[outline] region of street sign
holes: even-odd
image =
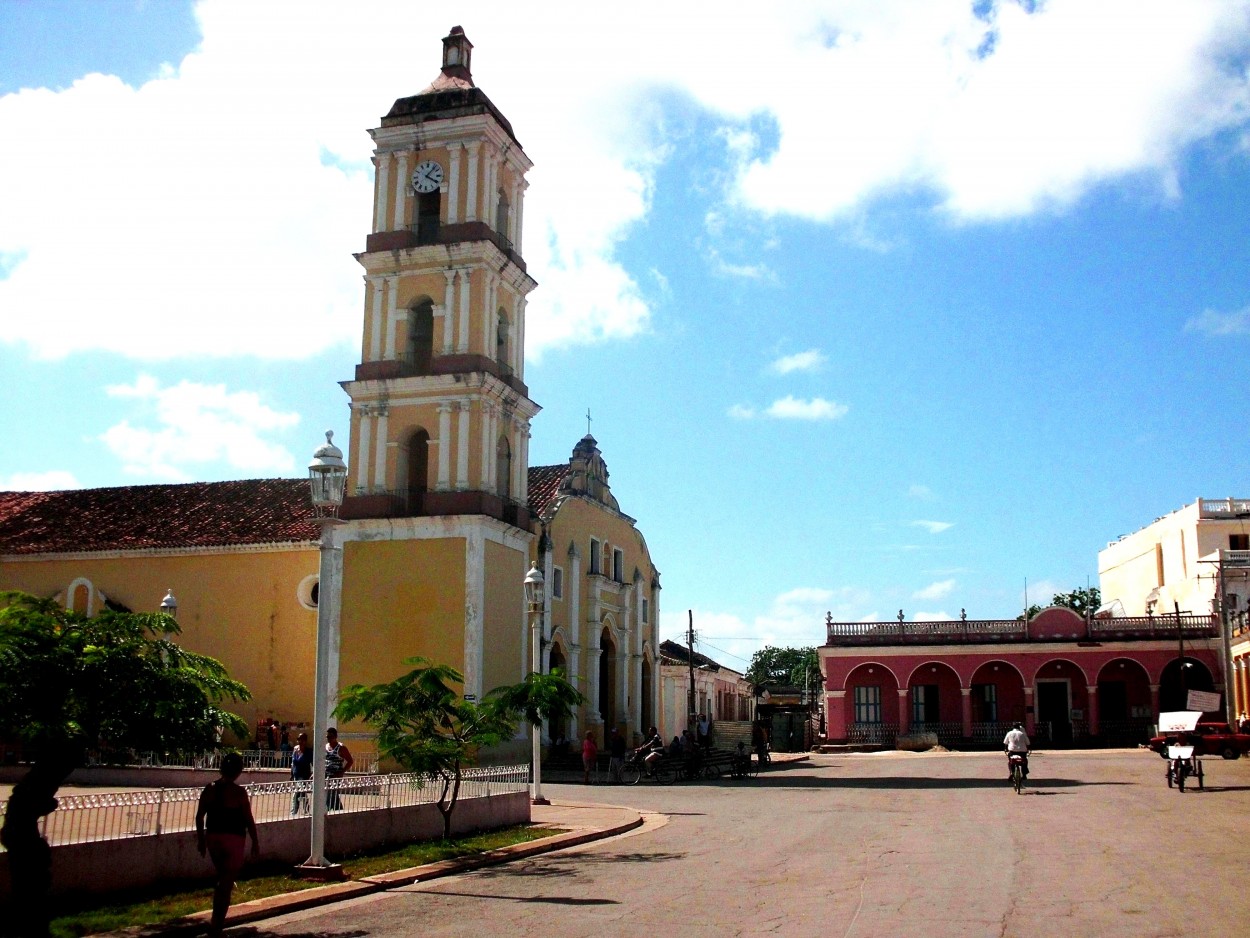
[[[1191,711],[1213,712],[1221,710],[1221,695],[1218,693],[1190,690],[1187,699],[1187,709]]]

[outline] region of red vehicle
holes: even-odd
[[[1167,745],[1193,745],[1195,756],[1218,755],[1226,759],[1233,760],[1250,751],[1250,735],[1234,731],[1227,723],[1199,722],[1193,732],[1179,732],[1153,737],[1148,744],[1149,748],[1167,758]]]

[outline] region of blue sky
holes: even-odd
[[[1250,5],[1240,2],[841,2],[792,4],[782,12],[726,2],[710,8],[638,3],[629,17],[583,4],[461,3],[450,13],[418,16],[412,3],[0,2],[0,396],[8,442],[0,487],[40,488],[300,474],[324,427],[347,428],[345,380],[358,359],[362,290],[356,262],[371,215],[370,128],[395,98],[418,92],[437,73],[442,37],[457,22],[475,42],[474,78],[508,116],[532,160],[523,252],[540,285],[528,307],[527,383],[543,411],[534,423],[531,463],[562,462],[585,430],[588,407],[623,510],[637,518],[662,574],[662,632],[676,639],[691,608],[704,652],[741,667],[760,644],[819,644],[826,609],[840,619],[1011,616],[1029,600],[1097,581],[1098,549],[1196,497],[1246,496],[1245,361],[1250,350]]]

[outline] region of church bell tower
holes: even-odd
[[[481,515],[530,531],[527,491],[529,422],[538,411],[524,382],[525,299],[536,284],[526,271],[521,242],[526,173],[531,166],[507,119],[471,79],[472,44],[458,25],[443,40],[442,69],[421,93],[397,100],[372,133],[376,169],[372,229],[358,258],[366,283],[362,350],[354,380],[342,383],[351,400],[350,479],[343,517],[355,519]]]

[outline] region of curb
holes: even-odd
[[[644,822],[642,815],[638,814],[629,821],[612,827],[570,831],[526,843],[513,845],[477,854],[340,883],[329,884],[295,892],[268,897],[232,906],[225,921],[227,928],[396,888],[519,860],[609,838],[639,828]],[[147,926],[108,933],[103,936],[170,935],[191,935],[200,933],[208,927],[211,917],[210,910],[189,915],[178,922],[160,926]]]

